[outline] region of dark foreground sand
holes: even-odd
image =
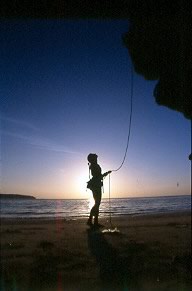
[[[87,227],[85,219],[69,220],[64,219],[46,220],[35,219],[1,220],[1,283],[0,290],[16,290],[20,291],[35,290],[107,290],[121,290],[134,291],[139,290],[143,291],[168,290],[180,291],[191,290],[191,218],[190,213],[175,213],[171,214],[139,216],[127,216],[112,218],[113,225],[118,227],[121,233],[103,234],[102,229],[94,230]],[[103,218],[99,221],[108,227],[107,218]]]

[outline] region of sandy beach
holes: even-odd
[[[111,227],[107,217],[99,220],[105,227],[98,229],[89,228],[86,224],[86,219],[56,219],[52,220],[34,219],[1,219],[1,290],[60,290],[126,290],[133,291],[140,290],[144,291],[167,290],[187,291],[191,289],[191,214],[187,212],[177,213],[140,216],[131,216],[113,217],[112,224],[121,232],[117,233],[102,233],[103,230]]]

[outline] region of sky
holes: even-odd
[[[0,50],[1,58],[0,120],[1,140],[1,193],[12,193],[32,195],[38,198],[62,199],[79,198],[88,198],[91,194],[86,188],[86,183],[89,179],[87,157],[88,153],[96,153],[103,172],[118,168],[122,161],[126,145],[129,125],[131,93],[131,69],[132,63],[127,48],[123,45],[122,36],[129,30],[129,24],[127,20],[5,20],[0,23],[1,46]],[[111,197],[130,197],[172,195],[184,195],[191,193],[190,175],[191,165],[188,157],[191,151],[190,138],[190,122],[180,113],[156,104],[153,94],[156,81],[149,81],[134,72],[133,77],[133,110],[130,140],[126,159],[122,168],[117,172],[111,172]],[[106,176],[104,183],[104,192],[103,197],[108,197],[109,180]]]

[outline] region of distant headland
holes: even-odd
[[[0,194],[0,199],[37,199],[33,196],[28,195],[14,194]]]

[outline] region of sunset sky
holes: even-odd
[[[131,62],[128,52],[122,41],[122,35],[129,30],[129,24],[127,20],[106,21],[100,20],[14,20],[10,21],[2,21],[0,26],[1,44],[1,87],[0,91],[1,113],[1,193],[13,193],[33,195],[38,198],[86,198],[90,196],[90,192],[86,190],[86,182],[89,178],[87,159],[88,153],[98,153],[98,161],[104,171],[116,169],[121,163],[126,145],[129,122],[130,106]],[[130,142],[125,163],[121,170],[111,174],[111,197],[129,197],[190,194],[190,162],[188,158],[191,151],[190,137],[190,122],[182,114],[156,104],[153,95],[153,91],[156,81],[148,81],[134,72],[133,105],[133,115]],[[104,197],[108,197],[108,177],[104,184]]]

